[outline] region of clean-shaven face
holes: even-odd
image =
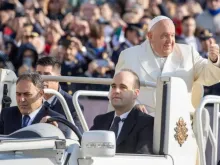
[[[166,20],[162,20],[157,23],[153,26],[151,30],[148,34],[148,37],[153,50],[158,56],[166,57],[173,52],[174,47],[175,43],[175,27],[172,21],[167,19]]]
[[[37,65],[36,69],[36,73],[37,72],[41,75],[48,75],[55,76],[59,76],[59,75],[55,70],[53,67],[54,66],[49,65],[47,66]],[[59,83],[55,81],[44,81],[44,88],[47,88],[57,90],[59,85]]]
[[[111,89],[112,87],[110,94],[110,98],[112,106],[117,110],[121,110],[120,109],[129,111],[132,107],[138,94],[139,94],[139,89],[135,89],[134,85],[135,79],[133,75],[129,72],[125,71],[122,71],[114,76],[113,81],[112,85],[111,83]]]

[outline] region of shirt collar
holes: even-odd
[[[44,98],[43,97],[43,102],[47,101],[49,104],[52,104],[53,100],[57,97],[54,95],[52,97],[47,100]],[[61,87],[59,85],[58,92],[61,92]],[[55,104],[55,103],[54,102],[54,104]]]
[[[122,114],[123,115],[118,116],[122,119],[120,120],[125,119],[126,119],[129,114],[131,111],[131,110],[127,112]],[[117,116],[115,112],[114,117],[115,118]]]
[[[47,101],[50,105],[51,104],[55,98],[57,96],[53,95],[52,97],[47,100],[44,98],[43,97],[43,102]]]
[[[29,114],[30,120],[31,121],[33,121],[35,117],[41,109],[42,107],[42,105],[34,111]],[[25,115],[22,115],[22,119],[23,117]]]
[[[129,47],[135,46],[131,43],[131,42],[126,39],[125,42]]]

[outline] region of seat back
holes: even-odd
[[[157,84],[156,103],[156,107],[154,127],[154,134],[153,149],[155,154],[164,155],[170,155],[174,158],[174,162],[183,162],[187,159],[187,164],[195,164],[196,160],[197,150],[197,146],[196,142],[192,128],[190,117],[190,112],[193,108],[187,89],[185,82],[182,79],[174,77],[163,77],[158,79]]]

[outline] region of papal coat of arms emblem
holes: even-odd
[[[179,118],[178,122],[176,123],[175,132],[176,132],[174,136],[175,138],[178,142],[180,146],[181,148],[183,144],[187,139],[188,137],[187,131],[188,133],[188,130],[186,126],[186,124],[183,118]]]

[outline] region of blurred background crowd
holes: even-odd
[[[141,43],[147,38],[146,34],[148,30],[149,21],[157,15],[164,15],[169,17],[174,21],[176,28],[176,42],[181,43],[189,44],[196,48],[203,58],[207,58],[208,47],[211,42],[220,43],[220,0],[154,0],[0,0],[0,68],[5,68],[13,70],[19,76],[22,72],[35,69],[37,60],[42,57],[47,56],[55,56],[62,64],[62,76],[69,76],[111,78],[114,74],[114,68],[117,63],[120,52],[125,49]],[[62,88],[70,94],[79,89],[100,90],[108,90],[108,86],[93,85],[66,83],[62,83]],[[216,86],[214,91],[213,88],[207,88],[206,93],[216,94],[218,91]]]

